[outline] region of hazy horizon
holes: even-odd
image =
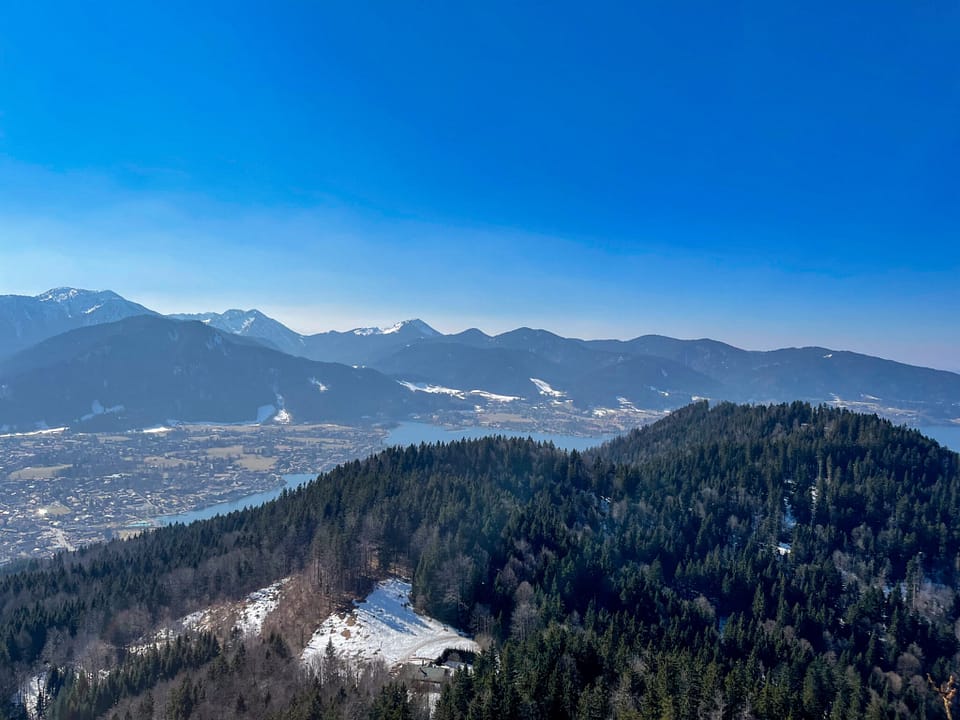
[[[508,4],[439,8],[385,4],[339,7],[198,7],[185,11],[133,3],[117,8],[59,7],[55,24],[43,8],[28,4],[11,8],[0,31],[0,230],[0,293],[33,295],[57,285],[108,289],[162,312],[196,312],[255,307],[302,333],[387,324],[417,316],[446,332],[477,326],[490,334],[527,325],[570,336],[627,338],[653,333],[685,338],[709,337],[751,350],[813,345],[860,352],[918,365],[960,371],[960,183],[960,87],[954,82],[960,9],[947,7],[872,8],[869,14],[837,6],[640,7],[615,3],[592,9],[560,2],[547,11]]]

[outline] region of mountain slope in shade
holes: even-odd
[[[710,339],[681,340],[660,336],[643,336],[629,341],[608,340],[586,341],[587,346],[607,351],[616,351],[637,356],[670,358],[716,381],[719,385],[719,391],[699,393],[713,398],[744,402],[781,402],[799,399],[815,403],[828,402],[893,415],[891,409],[914,415],[925,422],[941,422],[960,417],[960,375],[951,372],[914,366],[858,353],[819,347],[787,348],[770,351],[747,351]]]
[[[546,357],[535,350],[525,350],[522,343],[507,341],[503,347],[491,342],[485,347],[477,347],[451,342],[422,343],[403,348],[391,356],[375,363],[373,367],[388,375],[408,381],[434,384],[467,391],[478,390],[519,397],[535,402],[571,402],[580,408],[615,407],[626,402],[647,409],[666,409],[685,404],[693,397],[717,391],[719,383],[672,360],[651,357],[618,355],[587,350],[573,341],[563,341],[570,344],[569,352],[558,346]]]
[[[180,320],[200,321],[224,332],[257,340],[262,344],[292,355],[320,361],[341,363],[349,365],[367,365],[408,345],[428,340],[441,340],[444,336],[421,320],[415,319],[399,322],[389,328],[365,327],[343,332],[331,331],[308,335],[302,335],[256,309],[246,310],[231,309],[221,313],[211,312],[192,314],[173,314],[168,317]]]
[[[386,329],[367,328],[302,335],[256,310],[229,310],[223,313],[170,316],[182,320],[198,320],[208,326],[299,358],[377,369],[397,380],[464,391],[477,390],[523,398],[532,404],[565,403],[582,410],[622,406],[661,410],[677,408],[698,397],[741,402],[779,402],[800,399],[815,403],[830,403],[882,414],[903,423],[935,424],[960,420],[960,374],[907,365],[856,353],[814,347],[752,352],[710,339],[681,340],[654,334],[628,340],[580,340],[526,327],[493,336],[474,328],[446,336],[420,320],[406,320]],[[36,297],[0,296],[0,359],[64,332],[154,312],[115,293],[58,288]],[[33,353],[27,356],[40,367],[49,360]]]
[[[53,336],[78,328],[112,322],[137,315],[154,314],[152,310],[126,299],[111,291],[94,291],[65,287],[52,289],[35,297],[12,295],[0,295],[0,357],[5,357]]]
[[[414,319],[398,323],[388,329],[372,328],[359,328],[344,332],[332,331],[311,335],[304,338],[305,345],[304,356],[314,359],[353,365],[368,365],[408,345],[442,339],[441,334],[421,320]]]
[[[537,389],[530,378],[540,378],[550,383],[562,381],[566,376],[564,368],[531,352],[515,349],[491,348],[477,348],[455,343],[428,343],[424,342],[401,349],[387,358],[376,362],[374,367],[384,373],[403,380],[427,383],[468,391],[481,390],[503,395],[530,398],[537,396]]]
[[[241,337],[229,335],[199,322],[187,322],[153,316],[140,316],[108,324],[76,330],[50,339],[0,363],[0,426],[12,430],[33,429],[37,424],[77,426],[88,429],[141,426],[173,420],[186,421],[247,422],[271,418],[301,422],[361,422],[371,420],[389,421],[456,402],[449,398],[411,392],[377,371],[292,357]]]

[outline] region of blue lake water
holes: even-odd
[[[423,443],[445,442],[499,435],[511,437],[530,437],[537,441],[550,442],[561,449],[581,451],[598,445],[615,435],[604,435],[589,437],[549,433],[526,432],[485,427],[470,427],[453,430],[428,423],[404,422],[389,431],[384,441],[384,446],[407,445]]]
[[[291,474],[282,476],[284,484],[275,489],[246,496],[234,501],[222,503],[195,510],[173,515],[160,516],[156,518],[157,522],[163,525],[170,525],[178,522],[185,524],[214,517],[219,514],[224,515],[234,511],[263,504],[277,498],[284,489],[292,489],[306,483],[315,478],[316,474]]]
[[[960,426],[928,426],[917,428],[920,432],[953,451],[960,452]]]

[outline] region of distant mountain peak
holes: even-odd
[[[75,288],[63,287],[57,287],[49,290],[37,296],[36,299],[42,302],[62,302],[76,297],[81,291]]]
[[[80,296],[96,296],[112,298],[121,298],[118,294],[110,290],[94,290],[65,286],[48,289],[46,292],[36,295],[34,299],[43,302],[62,302],[76,298]]]
[[[375,335],[388,335],[403,332],[416,334],[422,337],[436,337],[440,335],[439,332],[420,319],[408,319],[396,323],[388,328],[368,327],[357,328],[349,332],[355,335],[365,337]]]
[[[47,338],[80,327],[111,322],[131,316],[153,313],[148,308],[125,299],[110,290],[90,290],[64,286],[53,288],[36,296],[0,295],[0,356],[7,356]]]
[[[303,355],[304,337],[279,322],[256,309],[245,310],[233,308],[220,313],[211,312],[188,314],[173,314],[168,317],[179,320],[198,321],[229,334],[251,338],[267,346],[295,356]]]

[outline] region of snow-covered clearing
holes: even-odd
[[[417,383],[406,381],[398,381],[398,383],[413,392],[422,392],[430,394],[441,394],[453,396],[461,399],[465,399],[466,395],[464,391],[452,388],[425,383]]]
[[[492,402],[498,402],[502,403],[515,401],[521,399],[521,397],[498,394],[483,390],[476,389],[468,391],[427,383],[404,381],[401,380],[396,382],[413,392],[422,392],[430,394],[440,394],[449,395],[461,399],[465,399],[468,395]]]
[[[544,380],[536,378],[529,378],[532,383],[537,387],[539,393],[544,396],[559,398],[565,397],[566,393],[553,388]]]
[[[13,437],[27,437],[54,434],[60,434],[66,431],[69,428],[65,427],[48,428],[45,427],[34,431],[2,434],[0,437],[6,438]]]
[[[492,402],[512,402],[522,399],[517,396],[502,395],[482,390],[471,390],[468,394],[479,397]]]
[[[321,659],[330,641],[340,657],[357,662],[381,659],[389,666],[411,661],[434,660],[448,648],[479,652],[479,647],[474,641],[435,619],[417,614],[413,609],[410,600],[411,584],[397,579],[391,579],[379,583],[372,593],[362,602],[356,603],[353,611],[342,615],[334,614],[324,621],[315,633],[301,655],[302,661],[307,666],[313,665],[313,659]]]

